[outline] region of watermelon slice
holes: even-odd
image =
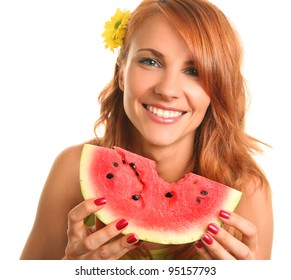
[[[117,147],[112,149],[85,144],[82,152],[80,164],[80,177],[81,189],[84,199],[105,197],[107,202],[106,206],[95,214],[103,223],[107,224],[119,218],[126,218],[129,224],[123,232],[125,234],[133,232],[137,234],[141,240],[164,244],[181,244],[193,242],[201,238],[205,231],[208,224],[212,222],[221,225],[221,221],[218,217],[219,210],[233,211],[241,198],[242,193],[234,189],[192,173],[187,174],[179,182],[169,183],[158,176],[155,161],[149,159]]]

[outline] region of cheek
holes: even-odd
[[[210,97],[205,93],[204,99],[202,101],[201,107],[202,107],[205,112],[208,108],[210,104]]]
[[[143,84],[144,86],[144,83],[140,77],[131,71],[129,69],[124,77],[124,88],[123,92],[124,106],[125,111],[130,119],[131,116],[138,107],[138,102],[140,99],[144,91],[142,87]]]
[[[192,97],[189,97],[189,101],[192,105],[191,107],[197,112],[205,113],[208,108],[210,104],[210,98],[208,94],[201,88],[197,89],[199,90],[193,91],[197,93],[190,96]]]
[[[148,79],[143,75],[139,73],[133,69],[129,69],[124,77],[124,90],[125,98],[128,97],[126,98],[132,99],[141,97],[146,91],[147,86],[149,83]]]

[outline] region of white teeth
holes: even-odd
[[[156,115],[161,118],[176,118],[182,115],[184,113],[177,111],[163,110],[159,108],[153,107],[149,105],[147,105],[147,109],[152,113],[155,115]]]

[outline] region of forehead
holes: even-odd
[[[185,41],[177,30],[173,26],[166,17],[160,14],[157,14],[145,19],[133,35],[130,46],[130,50],[134,50],[142,48],[153,48],[153,49],[166,51],[167,50],[175,50],[182,53],[180,55],[184,53],[189,54],[189,50],[187,45]]]

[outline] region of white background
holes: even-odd
[[[79,1],[53,0],[48,1],[36,0],[8,0],[0,2],[0,125],[1,219],[0,258],[17,261],[32,226],[40,193],[54,159],[66,147],[80,143],[94,136],[93,127],[99,112],[97,100],[98,93],[107,83],[112,76],[115,55],[103,47],[101,35],[104,23],[114,14],[117,7],[132,9],[140,2],[136,0]],[[279,0],[275,1],[213,0],[225,13],[235,25],[241,36],[245,49],[245,59],[244,70],[249,86],[252,98],[247,120],[247,128],[249,133],[273,146],[272,150],[267,148],[265,155],[258,158],[271,183],[273,191],[275,223],[275,235],[273,253],[273,261],[286,259],[290,246],[288,234],[290,220],[287,199],[290,187],[290,131],[290,84],[291,46],[289,41],[291,21],[287,6],[289,1]]]

